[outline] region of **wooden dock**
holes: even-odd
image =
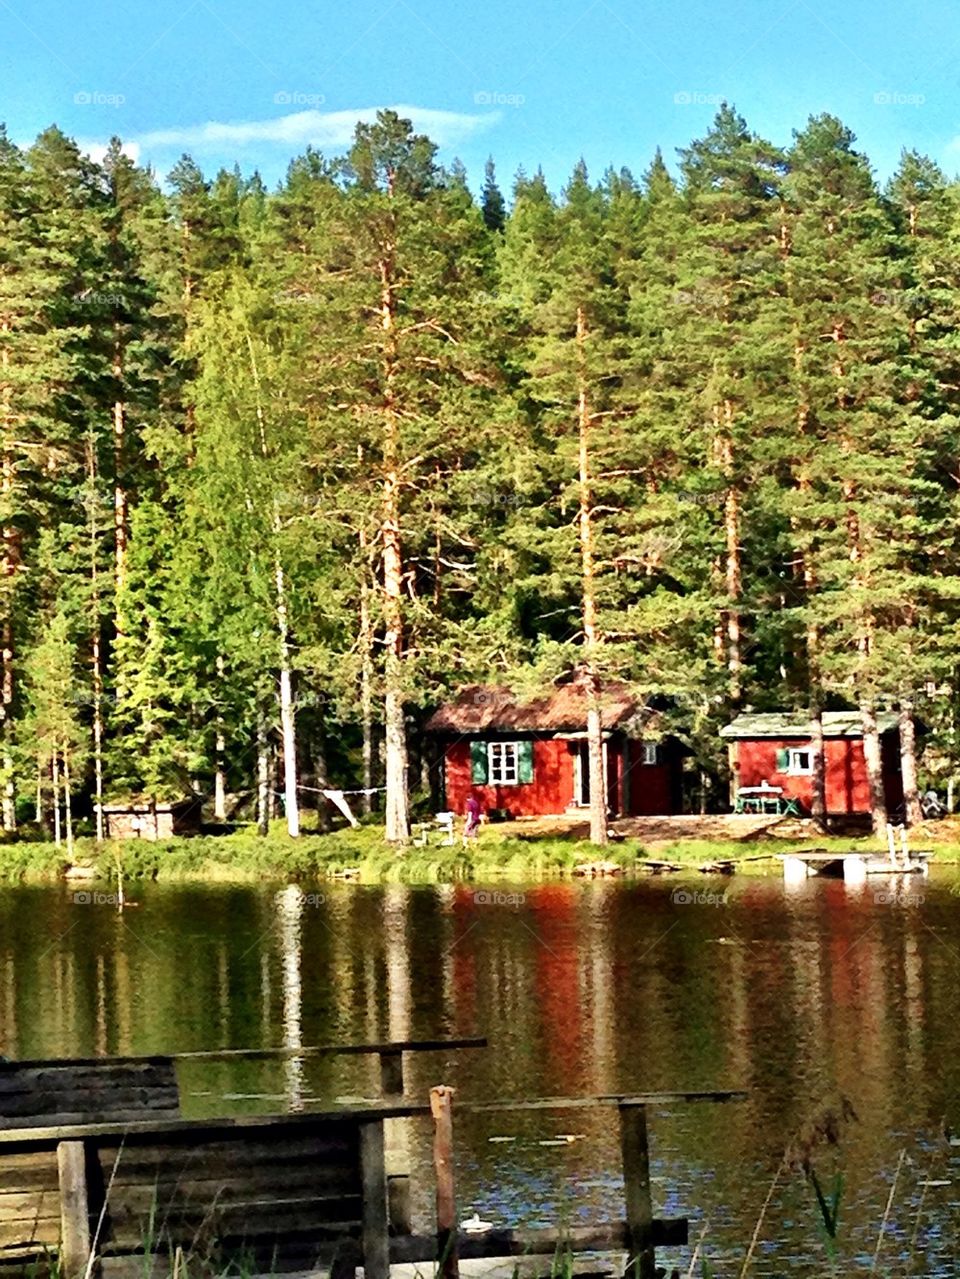
[[[558,1253],[626,1252],[631,1279],[656,1279],[655,1247],[681,1245],[687,1241],[687,1220],[655,1218],[651,1193],[647,1108],[696,1101],[726,1102],[746,1094],[701,1091],[471,1103],[461,1109],[555,1111],[608,1106],[619,1118],[626,1213],[619,1222],[538,1230],[499,1228],[478,1234],[459,1223],[456,1203],[453,1088],[433,1088],[429,1106],[397,1098],[372,1105],[328,1108],[307,1114],[198,1120],[182,1120],[169,1057],[114,1061],[4,1063],[0,1075],[8,1116],[0,1119],[0,1277],[134,1279],[193,1266],[219,1273],[231,1267],[254,1274],[329,1269],[333,1279],[352,1279],[360,1265],[368,1279],[388,1279],[391,1264],[434,1263],[442,1279],[457,1279],[459,1259],[543,1258],[542,1275],[553,1274]],[[392,1213],[386,1133],[388,1124],[429,1116],[433,1119],[437,1215],[435,1232],[417,1236]],[[422,1043],[355,1046],[381,1054],[384,1091],[396,1090],[402,1052],[426,1048]],[[42,1122],[44,1107],[65,1092],[70,1096],[68,1115]],[[105,1086],[122,1118],[92,1122],[78,1117],[87,1106],[99,1114],[109,1107]]]
[[[839,878],[855,883],[865,882],[869,875],[927,875],[933,852],[929,850],[910,851],[905,857],[893,856],[881,850],[870,852],[852,850],[848,852],[833,852],[822,849],[793,851],[779,856],[782,863],[785,883],[792,884],[802,882],[812,876]]]

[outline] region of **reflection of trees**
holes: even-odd
[[[959,902],[935,879],[923,885],[923,906],[877,905],[874,885],[856,888],[816,881],[789,895],[779,880],[696,881],[697,889],[731,890],[727,906],[677,905],[670,900],[676,882],[499,885],[526,895],[519,906],[482,902],[474,885],[417,889],[328,885],[315,905],[299,889],[139,886],[140,907],[120,915],[108,906],[77,906],[61,887],[0,890],[0,1050],[11,1056],[84,1055],[488,1033],[492,1049],[443,1061],[427,1056],[410,1062],[410,1088],[420,1096],[444,1074],[466,1098],[741,1085],[755,1090],[747,1106],[690,1108],[652,1117],[656,1172],[668,1181],[717,1173],[717,1195],[741,1159],[746,1181],[728,1190],[754,1221],[768,1157],[777,1160],[811,1104],[833,1086],[849,1094],[862,1118],[847,1141],[855,1220],[876,1212],[878,1170],[889,1167],[893,1132],[934,1131],[944,1113],[955,1126],[960,1067],[960,1022],[954,1007],[960,952],[954,939]],[[273,1109],[278,1093],[295,1106],[346,1092],[368,1094],[377,1070],[373,1060],[330,1058],[193,1067],[185,1074],[188,1112],[222,1110],[224,1093],[257,1093],[250,1108]],[[457,1127],[473,1153],[466,1185],[495,1184],[499,1164],[514,1164],[528,1178],[582,1177],[616,1162],[616,1138],[587,1116],[552,1122],[555,1130],[587,1131],[590,1140],[567,1150],[539,1148],[543,1120],[509,1121],[521,1140],[516,1149],[488,1143],[508,1122],[462,1115]]]
[[[297,1048],[303,1045],[302,1031],[303,999],[301,965],[301,939],[304,898],[298,887],[290,885],[276,896],[282,978],[282,1002],[283,1048]],[[303,1108],[304,1058],[295,1056],[283,1059],[285,1090],[288,1108],[295,1111]]]

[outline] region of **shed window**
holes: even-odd
[[[659,757],[658,744],[654,742],[643,742],[642,765],[654,766],[660,763]]]
[[[813,770],[813,752],[807,748],[790,748],[777,751],[777,771],[792,775],[810,775]]]
[[[530,741],[508,742],[492,742],[488,744],[488,772],[489,782],[494,785],[509,785],[529,783],[533,780],[533,743]]]

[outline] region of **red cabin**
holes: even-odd
[[[478,685],[462,689],[455,700],[440,707],[427,722],[425,730],[439,741],[443,755],[441,804],[451,811],[463,812],[467,798],[474,792],[486,811],[514,817],[560,815],[586,808],[590,802],[586,728],[587,698],[583,684],[573,681],[528,700],[507,688]],[[607,684],[601,697],[608,812],[612,815],[658,815],[682,812],[682,764],[687,748],[674,736],[656,732],[660,714],[642,703],[623,684]]]
[[[731,765],[735,790],[768,786],[781,789],[785,799],[795,799],[803,812],[811,812],[813,776],[812,726],[806,717],[779,713],[749,713],[740,715],[719,734],[731,743]],[[870,801],[860,717],[856,711],[823,712],[825,806],[827,814],[839,816],[870,813]],[[883,780],[888,811],[898,809],[903,801],[897,726],[899,718],[893,712],[876,715],[881,743]]]

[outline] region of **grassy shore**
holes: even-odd
[[[847,850],[880,846],[874,840],[819,836],[814,839],[753,838],[740,840],[683,839],[672,842],[625,839],[599,851],[574,833],[518,833],[516,827],[484,826],[478,840],[449,847],[434,841],[424,847],[413,844],[401,849],[386,844],[381,827],[367,826],[324,834],[309,831],[292,841],[278,823],[264,839],[251,828],[241,828],[229,834],[196,836],[154,843],[126,841],[97,845],[92,838],[78,838],[72,863],[95,872],[97,879],[115,880],[119,866],[126,880],[190,881],[321,880],[351,872],[365,882],[452,882],[460,880],[553,878],[571,875],[578,865],[601,857],[629,872],[643,873],[645,862],[659,861],[697,868],[711,862],[733,859],[743,871],[779,870],[776,855],[803,845]],[[24,839],[0,844],[0,882],[55,880],[64,877],[72,860],[52,843]],[[912,836],[913,847],[935,847],[938,862],[960,862],[960,818],[929,824]]]

